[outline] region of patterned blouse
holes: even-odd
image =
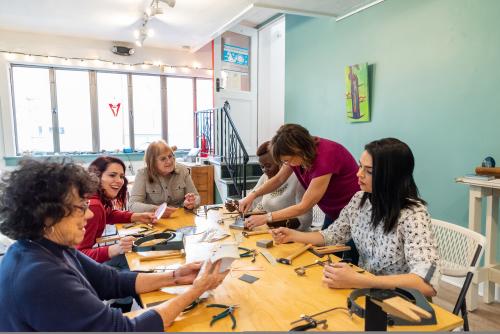
[[[356,245],[360,256],[358,266],[376,275],[389,275],[411,273],[415,274],[427,280],[432,285],[436,288],[439,277],[439,258],[431,228],[431,221],[430,216],[425,206],[418,204],[411,208],[402,210],[397,225],[393,230],[386,234],[381,223],[375,228],[370,224],[372,209],[371,202],[367,199],[361,208],[360,204],[364,191],[359,191],[353,197],[349,203],[341,212],[339,217],[328,229],[320,231],[324,238],[326,245],[343,244],[352,238]],[[428,273],[433,277],[427,277]],[[434,265],[434,269],[430,268]]]

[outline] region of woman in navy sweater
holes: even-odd
[[[223,280],[227,272],[219,273],[220,263],[206,263],[206,270],[197,277],[202,263],[187,264],[174,271],[161,274],[139,274],[131,272],[119,272],[107,266],[100,264],[73,248],[83,240],[86,222],[93,214],[88,208],[87,196],[96,192],[98,181],[81,167],[73,163],[43,162],[32,160],[23,160],[19,169],[4,177],[0,187],[0,232],[17,241],[9,248],[0,266],[0,298],[2,305],[0,312],[0,331],[162,331],[172,323],[177,315],[205,291],[216,288]],[[105,305],[102,300],[124,297],[156,290],[162,287],[179,284],[192,284],[191,288],[183,294],[152,308],[131,320],[123,315],[121,311]]]

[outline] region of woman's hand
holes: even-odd
[[[205,261],[201,274],[194,280],[193,285],[195,288],[199,288],[203,292],[214,289],[220,285],[226,276],[228,274],[229,270],[219,274],[221,263],[220,259],[214,264],[209,261]]]
[[[286,243],[292,241],[296,241],[295,239],[297,235],[299,232],[295,230],[283,227],[278,228],[270,230],[275,243],[277,244]]]
[[[164,213],[163,214],[161,218],[168,218],[178,209],[175,207],[169,207],[167,206]]]
[[[245,220],[245,227],[249,229],[252,229],[258,226],[259,226],[263,225],[267,223],[267,219],[266,215],[262,215],[253,215],[249,217]]]
[[[122,238],[121,238],[117,244],[111,245],[108,249],[108,254],[110,258],[114,257],[118,255],[123,254],[132,250],[133,242],[137,239],[131,236],[126,236]]]
[[[255,199],[254,192],[250,192],[246,197],[238,201],[239,205],[238,206],[238,211],[243,213],[248,211],[251,207],[253,202]]]
[[[173,275],[174,276],[176,285],[183,285],[192,284],[194,280],[195,280],[201,268],[202,264],[202,262],[191,262],[193,263],[186,264],[175,270],[174,269]]]
[[[196,200],[196,195],[193,193],[187,193],[186,195],[185,193],[184,207],[190,210],[194,209]]]
[[[325,265],[323,272],[323,277],[322,281],[327,284],[328,288],[363,288],[367,287],[366,284],[363,284],[363,280],[365,276],[359,273],[347,263],[343,263],[339,262],[331,265]]]
[[[156,223],[156,218],[153,212],[145,212],[143,213],[136,213],[132,214],[130,221],[134,223],[138,222],[141,223],[153,224]]]

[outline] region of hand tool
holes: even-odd
[[[224,308],[225,310],[218,314],[213,316],[209,326],[211,326],[216,322],[221,319],[225,318],[226,316],[230,317],[232,321],[232,325],[231,329],[235,329],[236,327],[236,320],[233,314],[234,313],[234,309],[238,307],[238,305],[234,305],[214,304],[208,304],[207,307],[209,307]]]
[[[325,261],[326,262],[328,263],[328,260],[324,261],[316,260],[314,263],[299,267],[295,268],[294,270],[296,274],[300,276],[304,276],[306,272],[306,269],[311,267],[319,265],[320,266],[324,266]]]
[[[247,238],[250,236],[257,235],[265,234],[269,234],[269,229],[265,229],[261,230],[245,231],[242,232],[242,234],[243,236]]]
[[[311,250],[312,253],[319,257],[322,257],[323,255],[336,253],[339,252],[347,251],[351,250],[351,246],[341,245],[333,245],[329,246],[326,246],[312,247]]]
[[[303,247],[299,249],[285,258],[281,258],[277,259],[277,262],[279,262],[283,264],[291,265],[293,259],[300,255],[312,247],[312,245],[310,244],[308,244]]]
[[[330,309],[308,316],[310,315],[301,315],[299,320],[296,320],[290,323],[292,325],[301,321],[306,321],[306,324],[297,326],[291,329],[290,328],[290,332],[295,331],[307,331],[308,329],[312,329],[318,327],[318,325],[322,325],[322,329],[327,329],[328,327],[327,321],[326,319],[317,321],[314,317],[336,310],[342,310],[349,311],[349,309],[345,307],[335,307]]]
[[[183,250],[179,251],[173,251],[166,254],[162,254],[150,256],[141,256],[139,257],[140,261],[150,261],[162,259],[177,258],[184,257],[185,254]]]

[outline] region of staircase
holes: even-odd
[[[242,198],[238,191],[237,186],[234,182],[225,163],[221,162],[217,159],[209,159],[212,165],[214,165],[214,180],[216,188],[216,202],[224,202],[227,198],[238,199]],[[262,174],[262,171],[256,157],[252,155],[246,165],[246,190],[242,193],[247,193],[254,188]],[[244,168],[241,164],[238,168]]]
[[[250,157],[247,152],[232,119],[230,115],[230,104],[226,101],[223,107],[195,112],[194,118],[196,139],[194,144],[200,148],[200,157],[208,157],[208,161],[214,166],[214,180],[217,192],[215,197],[217,203],[223,202],[228,198],[238,199],[244,197],[248,190],[252,190],[262,173],[256,157]]]

